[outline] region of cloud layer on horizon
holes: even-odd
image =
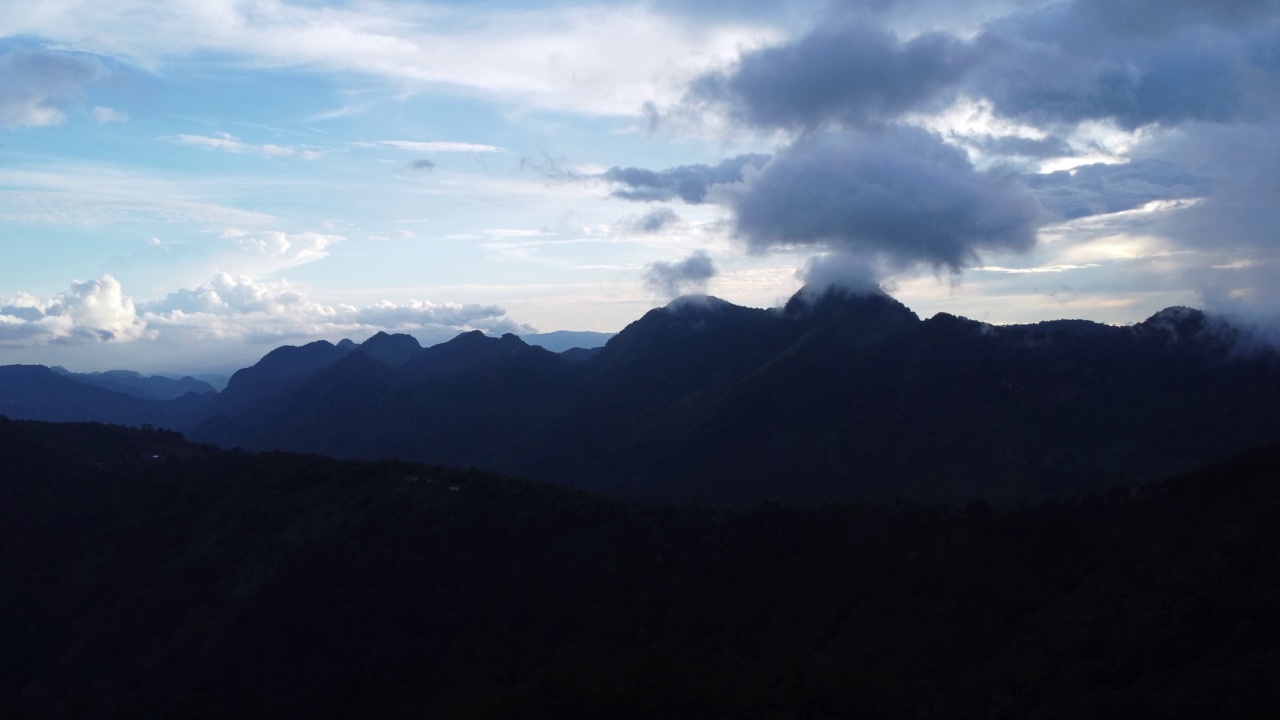
[[[166,343],[237,339],[251,343],[263,343],[365,336],[381,331],[409,333],[428,344],[442,342],[461,332],[479,329],[491,334],[530,332],[530,328],[509,320],[503,307],[415,300],[399,303],[384,301],[363,307],[317,302],[302,289],[284,281],[264,281],[220,272],[199,287],[177,290],[158,300],[137,302],[126,296],[120,283],[108,274],[88,282],[73,282],[69,290],[46,301],[23,293],[0,306],[0,348],[53,344],[124,343],[144,340]]]

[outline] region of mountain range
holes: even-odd
[[[223,391],[155,401],[78,391],[43,374],[21,394],[5,379],[15,368],[0,368],[0,401],[9,417],[142,423],[182,430],[194,441],[259,450],[281,449],[356,458],[396,458],[488,470],[575,486],[635,500],[749,507],[766,500],[804,504],[835,502],[1027,503],[1050,498],[1076,497],[1166,477],[1280,438],[1280,359],[1269,349],[1252,346],[1233,327],[1193,309],[1169,308],[1134,326],[1116,327],[1080,320],[999,327],[942,313],[924,320],[887,294],[804,289],[781,308],[754,310],[709,297],[683,298],[647,313],[595,351],[552,352],[509,334],[496,339],[475,331],[426,349],[408,336],[380,333],[359,345],[349,341],[280,347],[233,375]]]

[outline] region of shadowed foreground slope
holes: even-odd
[[[1271,448],[1128,495],[996,513],[983,504],[947,511],[916,507],[793,509],[765,506],[739,513],[627,506],[581,493],[475,473],[391,462],[361,463],[298,455],[227,452],[186,444],[175,434],[86,424],[56,425],[0,420],[0,713],[6,717],[308,717],[792,717],[1274,717],[1280,706],[1280,559],[1275,530],[1280,519],[1280,448]]]

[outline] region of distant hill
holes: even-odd
[[[56,366],[49,369],[71,379],[122,393],[146,398],[164,400],[176,399],[189,392],[200,394],[218,392],[213,385],[190,376],[184,376],[177,378],[161,375],[144,376],[137,372],[126,370],[116,370],[88,373],[73,373],[61,367]]]
[[[460,470],[390,461],[352,462],[316,456],[222,451],[185,442],[175,433],[98,425],[0,420],[0,716],[8,718],[286,718],[347,717],[550,718],[1009,717],[1272,718],[1280,711],[1280,583],[1275,522],[1280,513],[1280,445],[1160,483],[1083,499],[1000,511],[980,502],[952,510],[919,506],[787,508],[768,503],[743,513],[622,504],[579,492]]]
[[[214,396],[212,392],[205,394],[190,392],[171,400],[155,399],[104,387],[114,382],[87,382],[81,377],[61,373],[39,365],[0,365],[0,413],[11,418],[52,421],[92,421],[130,425],[151,424],[164,427],[184,427],[203,414]]]

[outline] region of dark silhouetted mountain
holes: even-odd
[[[0,365],[0,413],[13,418],[54,421],[91,421],[132,425],[151,424],[164,427],[185,427],[192,417],[198,416],[209,406],[215,394],[189,393],[173,400],[162,400],[140,397],[135,394],[114,391],[40,365]]]
[[[534,349],[512,334],[506,334],[499,338],[489,337],[477,330],[461,334],[449,341],[425,349],[403,364],[401,376],[417,380],[426,380],[463,371],[483,361],[497,358],[527,355]]]
[[[326,341],[316,341],[303,346],[283,346],[271,351],[254,365],[240,370],[233,374],[226,387],[218,396],[218,407],[225,412],[236,412],[251,411],[255,408],[270,404],[295,381],[302,379],[313,372],[336,362],[353,351],[350,346],[340,347]]]
[[[88,373],[73,373],[61,367],[56,366],[49,369],[72,379],[122,393],[140,397],[163,400],[176,399],[189,392],[200,394],[217,392],[212,385],[189,376],[174,378],[160,375],[144,376],[137,372],[126,370],[116,370]]]
[[[575,347],[558,353],[565,359],[571,362],[584,362],[592,358],[599,353],[602,348],[597,347],[593,348],[585,348]]]
[[[404,334],[390,334],[383,332],[379,332],[361,344],[359,348],[370,357],[386,365],[394,367],[403,364],[415,355],[421,352],[423,348],[414,337]]]
[[[318,378],[274,382],[270,400],[223,404],[194,437],[247,448],[307,450],[353,457],[396,457],[477,467],[597,490],[633,499],[749,506],[766,499],[802,503],[840,501],[1029,502],[1048,497],[1070,497],[1158,478],[1280,438],[1280,364],[1273,353],[1243,354],[1234,349],[1232,330],[1194,310],[1169,309],[1132,328],[1069,320],[1000,328],[943,313],[924,321],[888,295],[804,290],[778,310],[744,308],[710,297],[684,298],[645,314],[580,363],[530,346],[513,336],[491,339],[476,331],[416,353],[400,366],[331,366]]]
[[[229,452],[187,443],[174,433],[85,424],[57,425],[0,420],[0,716],[11,718],[315,718],[319,717],[530,718],[880,718],[1275,717],[1280,709],[1280,577],[1275,526],[1280,508],[1280,447],[1274,446],[1161,483],[1084,499],[1001,511],[982,503],[948,510],[918,506],[789,508],[766,504],[744,513],[627,505],[578,492],[461,470],[388,461],[357,462],[282,453]]]
[[[209,384],[214,390],[219,392],[225,388],[230,378],[229,374],[226,375],[213,373],[197,373],[190,376],[197,380]],[[165,375],[173,379],[179,379],[183,376]]]

